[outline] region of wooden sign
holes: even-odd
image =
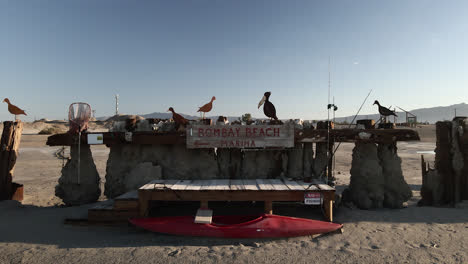
[[[217,125],[213,126],[203,125],[197,125],[189,126],[186,131],[187,138],[186,142],[187,148],[191,149],[196,148],[255,148],[278,147],[282,147],[287,148],[294,147],[294,127],[291,123],[286,125]]]

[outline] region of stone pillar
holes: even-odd
[[[299,179],[303,179],[304,175],[303,174],[304,164],[303,159],[303,144],[299,143],[300,144],[295,144],[294,148],[290,149],[287,150],[288,158],[287,174],[289,178]]]
[[[314,177],[312,178],[321,179],[326,179],[327,175],[328,158],[327,153],[328,149],[328,145],[327,143],[319,142],[321,143],[316,143],[316,150],[314,162]]]
[[[353,157],[351,171],[351,179],[349,188],[343,192],[343,200],[345,201],[352,202],[361,209],[382,208],[384,203],[384,186],[385,180],[378,156],[376,143],[366,143],[356,142],[352,157]]]
[[[240,149],[223,149],[221,148],[216,150],[216,155],[219,172],[219,178],[226,179],[240,179],[241,177],[242,157],[242,153]]]
[[[176,144],[174,145],[156,145],[119,144],[110,146],[110,154],[107,162],[106,173],[105,195],[110,198],[120,195],[126,192],[134,190],[134,186],[144,180],[148,180],[161,178],[166,179],[190,180],[195,179],[214,179],[218,178],[218,165],[214,151],[210,149],[186,149],[185,145]],[[145,167],[147,171],[154,171],[154,174],[148,176],[138,175],[136,168],[141,166]],[[126,179],[129,177],[137,177],[141,179]],[[158,173],[159,170],[162,174]]]
[[[100,178],[93,160],[91,150],[89,145],[81,145],[80,154],[80,174],[78,178],[78,146],[73,144],[70,148],[70,158],[62,169],[62,174],[59,180],[59,182],[55,189],[55,195],[62,199],[65,204],[70,205],[80,205],[97,201],[101,193],[100,184]]]
[[[306,179],[310,179],[313,177],[314,167],[314,161],[313,157],[314,153],[313,148],[313,143],[304,143],[303,152],[303,177]]]
[[[283,163],[281,151],[275,150],[261,150],[257,151],[245,151],[244,154],[242,164],[242,179],[258,179],[277,178],[281,175],[282,169],[282,163]]]
[[[384,207],[391,208],[403,208],[403,203],[407,201],[412,197],[412,193],[410,188],[404,179],[401,166],[401,158],[397,154],[397,149],[396,142],[392,143],[382,143],[378,145],[378,155],[382,169],[384,180],[385,187],[384,188]]]

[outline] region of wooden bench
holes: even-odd
[[[273,210],[272,201],[290,201],[303,202],[306,193],[320,193],[323,200],[324,213],[327,220],[333,221],[333,205],[335,194],[335,188],[325,184],[275,179],[240,180],[218,179],[215,180],[156,180],[144,185],[138,190],[139,208],[141,216],[147,216],[150,201],[200,201],[200,208],[208,208],[208,202],[213,201],[263,201],[265,204],[265,213],[272,214]]]

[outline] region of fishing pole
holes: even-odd
[[[362,108],[370,95],[372,91],[372,89],[371,89],[364,100],[348,127],[350,129],[353,124],[353,123],[359,114]],[[321,170],[319,175],[322,175],[323,173],[326,169],[328,165],[329,159],[334,156],[334,155],[338,149],[342,142],[339,142],[335,149],[333,150],[332,155],[328,157],[327,163],[322,170]],[[328,179],[328,174],[327,177]]]

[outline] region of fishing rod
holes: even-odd
[[[372,91],[372,89],[371,89],[365,98],[357,112],[348,127],[350,129],[353,124],[353,123],[359,114],[362,108],[370,95]],[[321,170],[319,175],[322,175],[323,173],[326,169],[328,165],[328,163],[331,157],[333,157],[336,152],[340,146],[342,142],[339,142],[337,146],[334,149],[332,153],[333,154],[328,157],[327,163],[322,170]],[[328,180],[328,176],[327,174],[327,178]]]

